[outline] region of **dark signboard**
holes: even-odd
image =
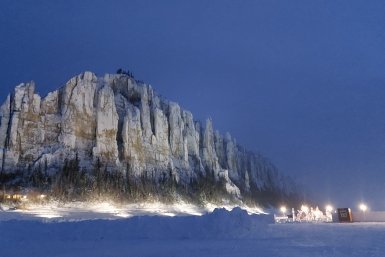
[[[352,218],[351,209],[349,208],[338,208],[337,210],[338,218],[339,222],[352,222]]]

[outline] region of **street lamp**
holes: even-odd
[[[325,208],[326,210],[326,214],[325,212],[326,216],[326,219],[328,222],[332,221],[332,215],[333,207],[331,205],[327,205]]]
[[[360,210],[364,212],[367,210],[367,206],[366,205],[362,203],[362,204],[359,205]]]
[[[365,204],[361,203],[359,206],[360,209],[363,213],[363,221],[366,221],[366,214],[365,213],[368,208]]]
[[[280,209],[280,210],[284,216],[286,214],[287,208],[284,206],[283,205]]]

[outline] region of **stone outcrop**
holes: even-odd
[[[44,164],[51,175],[63,168],[64,160],[79,156],[81,168],[91,170],[97,159],[106,165],[108,169],[140,176],[150,176],[156,181],[162,176],[175,176],[178,183],[187,184],[196,177],[211,174],[217,180],[225,180],[227,191],[239,197],[253,188],[259,190],[273,190],[288,194],[292,189],[287,181],[267,159],[260,155],[246,150],[237,144],[228,133],[224,136],[214,131],[212,122],[209,118],[204,125],[194,120],[190,112],[182,109],[178,104],[164,99],[157,95],[149,85],[138,82],[124,74],[108,74],[101,78],[90,72],[86,72],[71,79],[61,88],[42,98],[36,93],[34,83],[20,84],[6,99],[0,109],[0,170],[4,173],[12,173],[25,170]]]

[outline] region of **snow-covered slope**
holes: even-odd
[[[68,160],[79,158],[81,170],[91,170],[100,163],[109,171],[116,171],[124,177],[130,176],[149,178],[155,182],[171,179],[179,184],[188,185],[199,176],[206,177],[210,175],[217,181],[224,181],[227,192],[240,198],[242,194],[253,192],[268,192],[287,196],[295,192],[292,181],[279,173],[274,165],[261,155],[248,151],[242,147],[228,134],[224,136],[214,130],[210,119],[203,125],[195,120],[190,112],[181,108],[178,104],[164,99],[155,93],[152,87],[136,80],[126,74],[107,74],[101,78],[90,72],[85,72],[67,81],[66,85],[43,98],[36,94],[34,83],[20,84],[0,107],[0,172],[11,174],[21,170],[25,174],[37,169],[45,174],[55,174],[62,170]]]

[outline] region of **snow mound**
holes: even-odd
[[[266,230],[269,224],[274,223],[272,215],[249,215],[246,211],[239,208],[234,208],[231,212],[224,209],[217,209],[212,213],[201,216],[181,216],[177,217],[157,216],[139,216],[127,219],[113,220],[92,220],[72,222],[45,221],[28,221],[12,220],[0,222],[1,231],[4,231],[8,238],[15,240],[21,239],[32,231],[40,231],[34,234],[35,239],[44,238],[72,240],[82,239],[83,240],[98,240],[102,238],[110,240],[145,239],[188,239],[232,238],[252,238],[260,236],[260,232]]]
[[[237,207],[244,209],[250,214],[259,214],[264,213],[263,210],[257,207],[251,207],[243,205],[238,206],[236,205],[226,204],[216,205],[218,204],[207,203],[203,206],[199,206],[181,201],[167,204],[159,202],[149,202],[125,204],[110,202],[64,202],[51,201],[42,203],[33,203],[23,204],[22,206],[5,204],[0,204],[0,221],[16,219],[23,220],[35,219],[34,220],[50,219],[58,221],[75,221],[97,219],[116,219],[133,217],[138,216],[187,216],[191,215],[196,216],[200,216],[212,212],[218,208],[224,208],[229,211]]]

